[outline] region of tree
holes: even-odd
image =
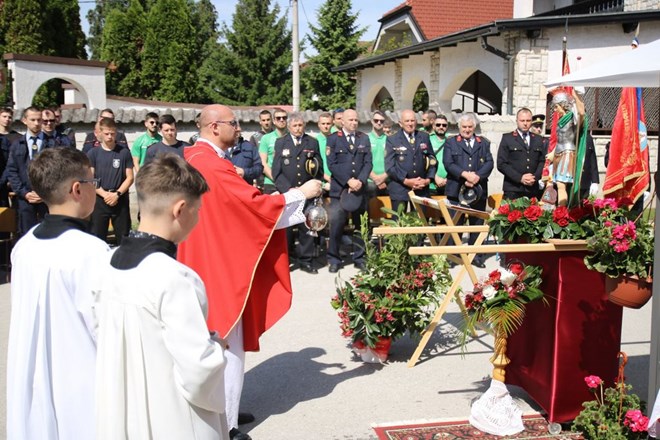
[[[43,3],[47,19],[47,40],[55,55],[64,57],[86,59],[87,55],[85,48],[86,40],[85,35],[82,29],[80,18],[80,8],[77,0],[50,0]]]
[[[196,2],[190,0],[191,17],[195,34],[195,41],[194,46],[196,50],[194,57],[195,63],[200,62],[197,60],[208,60],[217,48],[217,41],[219,36],[217,26],[217,12],[210,0],[200,0]],[[192,91],[191,102],[211,102],[204,90],[203,80],[200,76],[201,69],[195,69],[195,77],[193,81],[194,90]]]
[[[357,14],[351,14],[351,0],[327,0],[318,11],[318,27],[310,25],[311,33],[307,38],[318,54],[308,59],[308,66],[301,71],[302,83],[303,107],[313,109],[328,109],[340,107],[354,107],[356,90],[353,74],[348,72],[332,72],[332,68],[351,62],[366,51],[366,46],[360,45],[359,40],[366,30],[356,28]]]
[[[190,100],[195,89],[194,78],[191,67],[195,61],[195,40],[190,38],[195,34],[192,24],[190,9],[184,0],[157,0],[149,9],[146,21],[146,32],[144,48],[142,55],[142,82],[147,98],[159,100],[181,102]]]
[[[232,28],[224,24],[221,31],[224,42],[215,44],[211,54],[203,63],[199,73],[204,95],[213,102],[238,105],[253,105],[287,103],[291,101],[291,79],[290,75],[291,53],[291,33],[287,26],[286,17],[279,17],[280,11],[279,6],[270,7],[270,0],[239,0],[233,18]]]
[[[4,52],[13,53],[31,54],[52,55],[52,49],[49,45],[45,34],[43,31],[46,27],[46,20],[45,9],[40,1],[36,0],[5,0],[2,6],[2,12],[0,20],[0,33],[2,40],[2,48]]]
[[[146,15],[142,3],[138,0],[130,0],[128,8],[124,11],[120,8],[112,8],[105,18],[105,23],[100,50],[100,59],[111,63],[106,72],[106,82],[108,93],[132,97],[144,97],[146,91],[142,83],[142,77],[141,73],[142,67],[141,53],[144,47],[146,19]]]

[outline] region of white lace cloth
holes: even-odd
[[[472,406],[469,420],[470,424],[481,431],[491,434],[501,436],[513,435],[524,430],[522,419],[522,412],[518,406],[511,397],[504,383],[493,379],[489,388]]]

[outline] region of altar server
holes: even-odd
[[[32,188],[47,205],[50,212],[42,223],[32,228],[17,243],[12,253],[12,304],[7,367],[7,439],[94,439],[94,379],[96,350],[93,335],[93,286],[100,260],[107,255],[108,247],[103,241],[87,233],[88,222],[84,221],[94,209],[96,184],[87,156],[74,148],[50,148],[44,150],[30,162],[28,172]]]
[[[203,282],[193,270],[176,261],[176,245],[187,237],[197,223],[202,195],[210,189],[202,175],[181,157],[166,153],[144,166],[136,177],[136,187],[141,217],[139,229],[131,232],[114,253],[103,277],[97,303],[99,321],[97,375],[97,439],[184,439],[229,440],[229,434],[225,414],[224,374],[225,362],[223,343],[206,326],[207,299]]]

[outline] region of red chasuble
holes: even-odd
[[[243,318],[244,346],[245,351],[257,351],[259,347],[259,337],[290,309],[292,295],[285,229],[275,230],[276,225],[284,210],[285,204],[284,195],[263,195],[255,188],[246,183],[236,172],[231,162],[218,156],[217,152],[207,142],[200,141],[184,150],[184,158],[205,177],[211,190],[202,196],[202,205],[198,224],[187,239],[179,245],[177,259],[198,273],[205,284],[208,301],[208,328],[217,331],[224,339],[240,319]]]

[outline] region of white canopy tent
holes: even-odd
[[[546,87],[552,87],[562,85],[567,85],[593,87],[660,87],[660,39],[647,44],[642,44],[637,48],[615,55],[565,76],[558,78],[546,83]]]
[[[641,44],[638,48],[618,54],[573,73],[550,81],[545,84],[547,88],[563,85],[594,87],[660,87],[660,39],[647,44]],[[653,408],[654,401],[660,384],[660,283],[657,275],[653,287],[651,340],[649,370],[648,409]],[[659,173],[656,171],[655,183],[656,193],[655,241],[654,264],[653,270],[654,274],[660,274],[660,198],[658,194]],[[660,170],[660,154],[658,154],[658,165],[656,169]]]

